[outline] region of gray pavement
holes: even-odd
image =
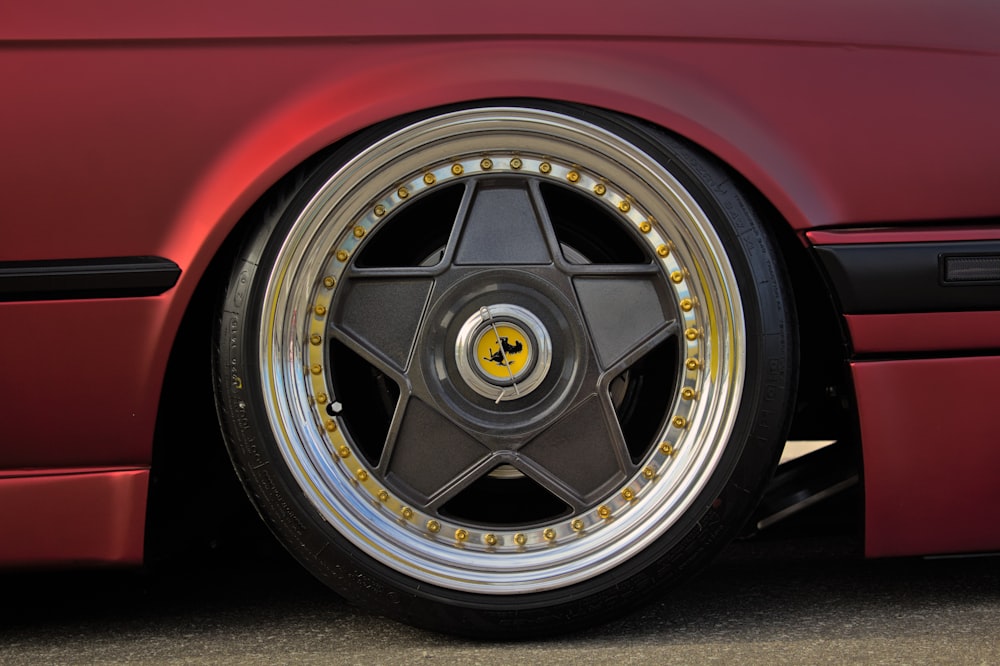
[[[5,574],[1,577],[0,664],[81,664],[104,663],[216,664],[322,663],[327,664],[710,664],[1000,664],[1000,558],[864,561],[858,554],[858,540],[848,535],[824,536],[792,532],[738,542],[707,570],[657,603],[595,629],[549,640],[515,643],[481,643],[422,632],[364,613],[324,590],[281,554],[272,551],[164,569],[150,573],[102,572]]]

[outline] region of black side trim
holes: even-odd
[[[112,258],[92,259],[0,262],[0,301],[55,300],[154,296],[163,293],[175,285],[182,271],[174,262],[158,257],[114,257]]]
[[[1000,310],[1000,286],[995,282],[979,280],[945,280],[945,267],[950,265],[949,260],[956,257],[974,257],[978,259],[1000,258],[1000,241],[971,241],[965,242],[853,244],[818,246],[814,248],[835,289],[845,314],[876,314]]]
[[[946,360],[972,358],[995,357],[1000,356],[1000,348],[992,347],[973,348],[956,350],[936,351],[931,350],[898,352],[886,351],[855,354],[851,357],[851,361],[868,362],[899,361]]]

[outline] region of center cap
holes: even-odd
[[[517,399],[530,393],[543,381],[551,363],[551,340],[542,323],[529,311],[519,306],[507,304],[497,304],[483,307],[462,325],[456,341],[456,360],[461,377],[474,391],[497,402]]]
[[[487,381],[503,386],[524,378],[532,366],[534,345],[529,335],[519,326],[511,322],[501,322],[484,328],[478,335],[478,339],[475,344],[477,368]]]

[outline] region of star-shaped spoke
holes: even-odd
[[[376,366],[394,373],[405,372],[417,337],[417,331],[433,285],[432,279],[425,277],[400,277],[389,278],[373,277],[352,279],[338,300],[330,321],[331,333]]]
[[[455,265],[499,266],[544,265],[552,262],[548,241],[551,236],[545,205],[536,185],[528,180],[497,179],[473,182],[460,215],[460,236],[454,255]]]
[[[423,498],[425,503],[441,502],[484,473],[483,465],[491,456],[491,452],[478,441],[419,398],[412,398],[400,404],[389,435],[389,442],[379,468],[390,480],[404,485]]]

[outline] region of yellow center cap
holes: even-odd
[[[497,404],[506,401],[521,399],[540,387],[547,376],[552,362],[552,341],[542,321],[530,311],[516,304],[497,303],[483,306],[469,316],[456,332],[454,357],[459,379],[476,393]]]
[[[531,365],[533,351],[529,337],[518,327],[508,323],[498,323],[486,328],[480,335],[476,344],[476,354],[479,370],[487,377],[502,382],[518,379]]]

